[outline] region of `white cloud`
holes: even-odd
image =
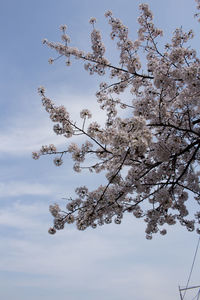
[[[15,122],[15,126],[12,126],[6,130],[0,136],[1,143],[0,146],[0,155],[8,155],[18,156],[22,156],[28,152],[31,156],[32,151],[39,150],[42,145],[57,142],[55,143],[59,144],[63,143],[63,138],[61,141],[61,138],[56,136],[52,131],[47,121],[37,121],[36,126],[32,119],[26,120],[16,119]]]
[[[39,200],[34,203],[27,203],[26,205],[26,201],[23,202],[18,200],[7,205],[2,206],[0,210],[0,225],[5,227],[3,228],[5,229],[11,227],[14,229],[21,230],[25,233],[27,230],[32,232],[42,228],[45,222],[46,222],[46,218],[48,215],[48,204],[43,202]]]
[[[23,181],[9,181],[11,182],[0,183],[0,198],[11,197],[21,196],[26,195],[45,195],[52,194],[53,192],[53,190],[51,186],[49,186],[37,183],[30,183]]]

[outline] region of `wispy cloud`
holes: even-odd
[[[33,120],[29,119],[26,123],[24,119],[22,122],[20,118],[15,121],[15,126],[9,128],[0,135],[1,142],[0,147],[0,154],[3,155],[22,156],[27,153],[32,153],[32,151],[40,149],[41,145],[46,144],[53,143],[55,142],[61,144],[64,142],[52,132],[48,122],[42,121],[38,121],[35,126]]]
[[[23,181],[12,181],[10,182],[0,183],[0,198],[11,197],[21,196],[28,195],[48,195],[53,193],[53,188],[50,186],[45,185],[37,183],[30,183]]]

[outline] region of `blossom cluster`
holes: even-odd
[[[55,43],[44,40],[45,44],[56,51],[59,55],[67,57],[68,65],[72,56],[84,61],[84,67],[91,75],[95,73],[101,76],[107,71],[110,77],[106,82],[102,82],[96,94],[97,102],[102,110],[106,111],[107,118],[103,127],[95,121],[88,123],[93,114],[86,108],[80,112],[81,126],[71,119],[70,115],[64,106],[56,106],[51,99],[47,98],[43,86],[38,89],[44,108],[49,114],[51,120],[56,123],[53,127],[54,132],[68,139],[78,134],[87,138],[81,146],[74,143],[69,144],[64,151],[57,151],[54,145],[44,146],[37,152],[33,152],[33,158],[37,159],[42,155],[55,155],[54,162],[57,167],[63,163],[63,154],[71,154],[74,164],[74,170],[79,173],[83,168],[96,173],[104,171],[107,181],[107,185],[100,185],[95,191],[90,191],[85,186],[76,188],[77,199],[68,199],[65,211],[56,204],[50,206],[50,211],[54,219],[54,225],[49,230],[50,235],[63,228],[67,224],[75,223],[79,230],[84,230],[89,227],[95,228],[101,225],[113,222],[117,224],[121,223],[125,213],[129,213],[138,218],[142,218],[146,224],[146,238],[151,239],[153,234],[159,232],[162,236],[168,232],[163,226],[173,225],[177,222],[186,227],[188,231],[196,230],[199,234],[200,214],[199,207],[200,201],[199,169],[200,153],[200,61],[195,50],[188,46],[189,41],[193,38],[194,34],[192,30],[184,32],[182,27],[175,30],[171,39],[165,46],[164,52],[159,49],[158,38],[163,35],[162,30],[154,26],[153,15],[147,4],[140,4],[138,39],[134,41],[130,41],[127,27],[108,10],[105,15],[111,27],[111,39],[116,41],[119,52],[119,65],[114,65],[105,58],[105,50],[100,31],[95,28],[96,24],[96,18],[89,19],[92,25],[91,42],[92,53],[89,53],[69,46],[70,38],[66,34],[67,26],[61,25],[63,43]],[[121,96],[125,91],[130,93],[130,102],[123,100]],[[88,167],[84,165],[85,159],[93,157],[92,162]],[[145,65],[140,58],[145,52],[146,58]],[[197,207],[192,215],[191,204]],[[200,9],[200,2],[197,0],[198,10]],[[122,108],[126,113],[121,114]],[[50,64],[55,60],[51,59]]]

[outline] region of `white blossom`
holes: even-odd
[[[66,31],[67,29],[67,25],[65,24],[61,25],[60,26],[60,30],[62,31]]]
[[[56,232],[55,228],[50,227],[48,231],[50,235],[51,233],[52,235],[56,233]]]
[[[59,166],[63,164],[63,160],[59,157],[55,157],[54,160],[54,164],[57,166]]]
[[[97,23],[95,22],[97,21],[95,17],[91,17],[89,21],[90,25],[91,24]]]
[[[80,112],[80,116],[83,120],[85,117],[89,118],[93,117],[92,116],[89,110],[88,109],[84,109]]]
[[[32,158],[36,160],[39,159],[40,156],[38,152],[32,152]]]

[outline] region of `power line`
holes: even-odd
[[[188,287],[191,277],[194,265],[196,258],[196,257],[198,250],[200,242],[200,235],[198,241],[196,248],[192,264],[189,275],[186,286],[183,297],[181,298],[184,299],[186,292],[188,288]]]
[[[200,298],[200,289],[192,300],[196,300],[194,299],[199,300]]]

